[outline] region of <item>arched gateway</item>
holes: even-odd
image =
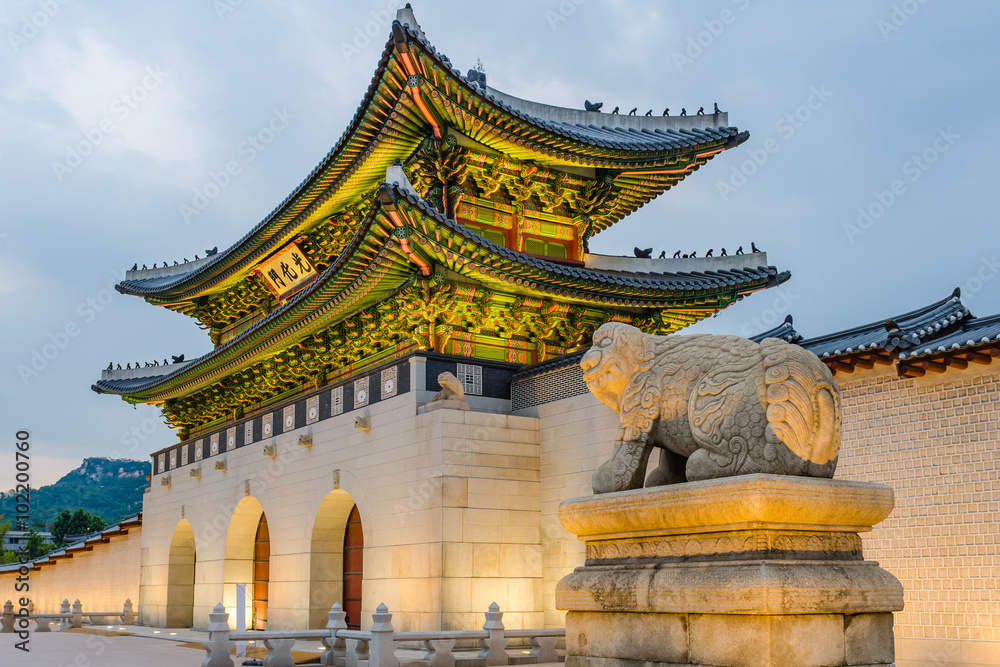
[[[167,578],[166,627],[191,627],[193,623],[194,589],[195,585],[196,552],[193,528],[187,520],[182,519],[175,528],[170,545]]]
[[[251,496],[246,496],[239,502],[233,512],[226,538],[224,571],[223,594],[227,608],[236,609],[236,584],[246,584],[245,610],[248,628],[262,629],[266,626],[270,573],[270,542],[267,520],[260,502]],[[231,617],[231,624],[235,622],[235,612]]]
[[[354,500],[348,492],[338,489],[329,493],[320,505],[312,533],[310,571],[310,627],[316,629],[325,627],[330,606],[335,602],[342,603],[347,613],[347,624],[353,629],[360,628],[364,538],[360,514]]]

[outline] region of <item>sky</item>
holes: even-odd
[[[1000,312],[995,213],[999,199],[996,132],[1000,52],[994,39],[1000,4],[919,0],[819,3],[749,0],[690,2],[567,0],[452,2],[417,0],[412,7],[428,39],[464,72],[481,60],[491,86],[518,97],[580,109],[585,99],[643,112],[721,106],[732,125],[751,133],[746,144],[718,156],[668,192],[591,241],[592,252],[629,255],[636,244],[669,253],[756,245],[793,278],[779,288],[757,293],[687,331],[754,335],[793,314],[797,330],[811,337],[887,317],[945,298],[957,286],[975,316]],[[324,157],[345,129],[371,80],[399,3],[394,1],[310,2],[251,0],[173,0],[168,3],[83,0],[3,0],[0,11],[0,305],[0,490],[14,486],[16,433],[29,431],[32,485],[50,484],[91,456],[140,458],[177,440],[154,407],[130,405],[89,389],[108,365],[209,352],[210,341],[194,320],[113,291],[127,267],[203,256],[206,247],[228,248],[281,202]],[[268,144],[249,150],[246,143],[278,117],[281,129]],[[241,169],[227,181],[218,174],[233,159]],[[216,194],[192,215],[197,195]]]

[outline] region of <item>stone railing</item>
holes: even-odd
[[[50,624],[55,621],[60,621],[60,630],[72,628],[81,628],[84,624],[84,618],[88,618],[91,625],[97,623],[96,619],[105,619],[114,618],[127,625],[134,624],[136,619],[131,599],[126,599],[121,612],[84,612],[79,598],[71,606],[68,599],[63,599],[59,613],[33,613],[33,603],[29,607],[29,613],[25,615],[14,613],[12,601],[8,600],[4,605],[2,614],[0,614],[0,633],[13,633],[16,619],[34,620],[36,624],[35,632],[51,632]]]
[[[491,604],[482,631],[451,631],[395,632],[391,624],[392,615],[382,603],[373,615],[373,625],[370,631],[347,630],[346,614],[337,602],[328,613],[328,622],[324,630],[230,632],[229,615],[221,603],[210,613],[209,640],[202,643],[207,655],[201,667],[235,667],[231,655],[236,641],[261,641],[267,649],[267,657],[264,664],[270,667],[291,667],[296,663],[290,653],[296,640],[320,640],[324,647],[319,664],[343,667],[400,667],[400,661],[396,654],[397,643],[423,644],[425,652],[421,658],[405,661],[403,665],[426,665],[430,667],[486,667],[502,665],[556,662],[562,660],[555,647],[559,639],[565,636],[565,629],[541,629],[507,630],[503,627],[502,613],[496,603]],[[509,639],[528,639],[531,649],[527,654],[513,657],[506,650]],[[462,640],[476,640],[481,648],[467,657],[455,655],[455,643]]]

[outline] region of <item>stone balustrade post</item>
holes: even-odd
[[[127,598],[123,606],[122,621],[124,625],[133,625],[135,622],[135,615],[132,601]]]
[[[4,605],[2,615],[0,618],[0,633],[11,633],[15,632],[14,627],[14,614],[12,601],[7,600]]]
[[[228,622],[229,616],[225,611],[223,604],[219,603],[214,607],[213,612],[209,614],[210,622],[207,629],[209,633],[209,640],[201,643],[207,654],[200,667],[235,667],[230,654],[235,644],[229,638],[230,631]]]
[[[373,614],[372,639],[370,643],[370,649],[369,667],[398,667],[399,663],[395,655],[395,641],[392,636],[394,632],[391,623],[392,614],[388,612],[387,606],[383,603],[377,607],[376,613]]]
[[[36,626],[35,633],[47,632],[51,632],[50,623],[49,619],[42,617],[36,617]],[[61,609],[68,604],[68,600],[64,600]]]
[[[508,665],[509,659],[506,650],[509,639],[505,637],[504,626],[502,620],[503,612],[501,612],[497,603],[493,602],[485,614],[486,618],[483,629],[489,633],[488,638],[480,639],[479,643],[482,648],[478,656],[479,659],[484,659],[487,666],[502,665]]]
[[[455,667],[456,661],[454,653],[455,639],[433,639],[424,641],[427,649],[424,659],[429,661],[429,667]]]
[[[263,662],[264,667],[294,667],[296,663],[291,654],[291,650],[295,643],[295,638],[289,639],[265,639],[264,644],[267,650],[267,655]]]
[[[62,615],[69,614],[71,613],[70,604],[68,599],[64,599],[61,604],[59,612]],[[72,624],[71,619],[61,618],[59,621],[59,630],[65,630],[70,628]]]
[[[328,622],[325,627],[330,632],[329,636],[323,638],[322,643],[325,648],[321,656],[321,665],[330,665],[345,664],[347,650],[346,641],[342,638],[337,637],[337,631],[347,629],[346,614],[340,603],[334,603],[328,613]]]
[[[348,649],[345,658],[346,667],[360,667],[363,665],[370,665],[369,641],[365,639],[348,640]]]
[[[81,602],[77,598],[72,607],[72,619],[70,625],[73,628],[81,628],[83,624],[83,615]]]
[[[555,647],[560,637],[530,637],[529,642],[532,648],[528,656],[534,658],[534,663],[538,664],[559,661],[559,656]]]

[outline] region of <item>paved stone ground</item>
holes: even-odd
[[[15,648],[16,634],[0,634],[0,665],[14,667],[111,667],[140,665],[144,667],[198,667],[205,656],[203,652],[178,647],[177,642],[133,636],[108,637],[64,632],[31,634],[29,645],[30,652],[26,653]]]

